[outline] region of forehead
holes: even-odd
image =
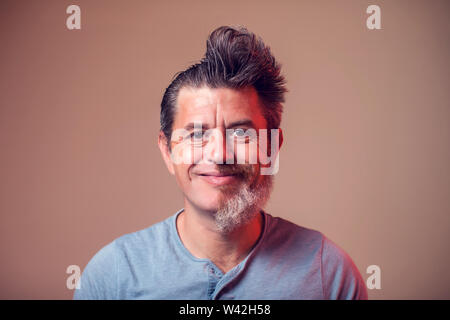
[[[218,88],[201,87],[201,88],[184,87],[180,91],[178,96],[175,116],[174,127],[181,127],[190,122],[200,122],[212,127],[224,125],[226,126],[233,122],[245,119],[250,119],[257,128],[266,128],[266,123],[257,92],[254,88],[250,87],[242,89]]]

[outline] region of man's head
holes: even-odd
[[[204,58],[198,63],[178,74],[166,90],[161,105],[161,130],[159,138],[159,145],[169,171],[174,174],[188,204],[202,212],[208,212],[214,215],[218,231],[229,232],[250,220],[269,198],[273,177],[269,175],[261,175],[261,171],[268,163],[268,155],[272,159],[278,155],[278,149],[282,142],[282,134],[279,128],[285,91],[284,80],[280,73],[280,67],[271,54],[270,50],[261,40],[244,28],[220,27],[211,33],[207,41],[207,50]],[[270,132],[274,132],[280,138],[274,150]],[[176,161],[181,159],[189,161]]]

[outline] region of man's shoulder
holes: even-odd
[[[354,262],[348,253],[322,233],[316,230],[304,227],[279,217],[275,218],[269,215],[270,227],[268,238],[272,251],[281,250],[290,260],[295,259],[297,263],[313,261],[320,271],[324,297],[327,299],[367,299],[367,293],[364,282]]]
[[[339,246],[324,234],[317,230],[299,225],[283,218],[268,215],[270,223],[269,231],[270,235],[268,236],[278,242],[286,242],[297,248],[305,247],[318,250],[323,259],[327,262],[344,263],[352,263],[352,260],[348,254]]]
[[[365,283],[354,261],[348,253],[338,245],[327,237],[324,237],[322,249],[322,271],[325,295],[331,299],[367,299],[367,290],[365,286]]]
[[[139,256],[148,256],[150,251],[160,250],[164,250],[161,246],[167,244],[171,236],[170,225],[174,216],[170,216],[164,220],[153,224],[143,229],[125,234],[115,239],[100,249],[93,258],[96,260],[112,260],[113,255],[117,259],[118,257],[127,256],[127,259]]]
[[[123,235],[117,238],[100,249],[91,259],[86,266],[81,277],[81,288],[75,291],[74,295],[74,299],[117,299],[120,287],[119,278],[126,282],[128,276],[133,273],[131,265],[137,266],[142,265],[146,266],[150,265],[148,262],[156,263],[164,250],[164,244],[170,236],[170,226],[173,216],[154,224],[144,229]]]
[[[144,259],[156,255],[160,252],[166,250],[169,239],[171,236],[170,224],[174,216],[170,216],[164,220],[160,221],[140,230],[124,234],[118,237],[101,248],[97,252],[91,259],[89,263],[99,265],[109,265],[113,261],[119,264],[125,259],[127,261]]]
[[[267,229],[268,235],[267,235],[271,242],[276,242],[277,244],[284,243],[288,243],[295,246],[320,247],[322,246],[322,243],[325,237],[320,231],[302,226],[286,219],[279,217],[275,217],[267,213],[266,212],[268,225]]]
[[[155,223],[143,229],[129,233],[127,233],[115,239],[113,242],[116,248],[120,250],[125,250],[129,251],[138,250],[140,251],[144,249],[157,249],[160,244],[167,244],[172,236],[171,223],[172,225],[174,216],[171,216],[163,220]]]

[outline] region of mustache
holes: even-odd
[[[247,179],[253,176],[256,170],[254,166],[250,164],[233,165],[231,164],[217,164],[217,169],[221,174],[242,176],[240,177]]]

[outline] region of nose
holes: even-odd
[[[204,148],[203,153],[203,159],[205,163],[212,164],[219,164],[234,163],[230,160],[234,160],[234,154],[232,150],[228,150],[227,145],[227,141],[226,136],[223,130],[217,129],[213,129],[208,137],[207,142]]]

